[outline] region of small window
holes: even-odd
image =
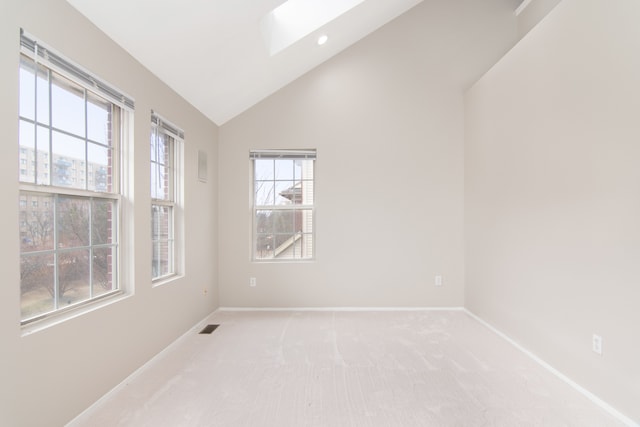
[[[180,227],[180,192],[182,177],[180,164],[183,136],[183,131],[152,112],[151,147],[151,183],[152,267],[152,280],[160,280],[178,274],[180,265],[179,252],[176,244],[176,238]]]
[[[314,165],[316,157],[315,150],[269,150],[265,151],[251,151],[250,156],[253,166],[253,234],[252,257],[254,261],[280,261],[309,260],[314,258],[314,211],[315,207],[314,194]]]

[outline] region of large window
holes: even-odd
[[[314,258],[314,164],[316,156],[315,150],[268,150],[264,151],[253,151],[249,154],[253,164],[253,241],[252,258],[257,261],[308,260]]]
[[[121,148],[127,111],[133,107],[133,102],[109,86],[23,33],[21,39],[22,51],[19,68],[19,222],[22,323],[28,323],[120,292],[119,274],[120,236],[119,224],[121,200]]]
[[[183,131],[152,112],[151,153],[151,195],[152,203],[151,207],[152,223],[152,280],[157,280],[169,277],[178,273],[178,252],[176,246],[176,236],[178,228],[180,186],[181,180],[179,163],[182,141],[184,137]]]

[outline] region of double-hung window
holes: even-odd
[[[122,166],[121,152],[128,113],[133,110],[133,101],[112,87],[23,33],[21,37],[21,53],[19,69],[19,182],[21,319],[24,324],[110,296],[121,293],[119,274],[121,240],[120,217],[123,193],[121,176]]]
[[[160,280],[179,273],[180,261],[179,252],[176,246],[176,236],[179,232],[181,172],[180,162],[184,132],[152,111],[151,148],[151,191],[152,239],[152,280]]]
[[[263,150],[250,152],[253,169],[253,230],[252,257],[254,261],[309,260],[314,258],[314,165],[316,157],[316,150]]]

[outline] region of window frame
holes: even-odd
[[[285,149],[265,149],[261,150],[250,150],[251,175],[251,224],[252,228],[250,258],[253,263],[299,263],[312,262],[316,260],[316,222],[316,171],[317,149],[301,149],[297,150]],[[268,205],[257,205],[256,200],[256,185],[257,181],[267,182],[272,180],[259,179],[255,176],[256,170],[256,160],[296,160],[311,161],[313,165],[311,179],[301,177],[299,183],[312,182],[313,203],[309,204],[302,203],[298,204],[294,203],[285,205],[276,205],[274,196],[274,204]],[[293,220],[294,225],[293,237],[300,233],[301,239],[305,234],[311,236],[311,256],[301,257],[278,258],[274,247],[274,257],[259,257],[257,248],[259,235],[258,230],[257,215],[259,211],[286,212],[291,212],[295,215],[297,211],[309,211],[311,215],[311,232],[307,234],[303,231],[299,233],[295,231],[295,216]],[[273,180],[274,186],[279,180],[274,176]],[[291,182],[296,185],[295,175]],[[273,233],[274,236],[280,233]]]
[[[152,282],[154,286],[164,283],[184,274],[183,243],[183,183],[184,179],[182,166],[184,145],[184,131],[152,110],[151,115],[151,138],[157,137],[158,134],[162,134],[169,139],[169,153],[166,165],[171,173],[167,182],[169,190],[167,199],[153,198],[153,188],[151,188],[151,252],[152,256],[151,273]],[[169,213],[168,228],[168,234],[166,239],[154,238],[154,218],[156,208],[168,208]],[[168,272],[156,275],[154,271],[162,271],[158,268],[154,269],[154,257],[156,253],[156,244],[167,243],[168,251]],[[150,166],[162,164],[157,161],[157,152],[155,161],[151,151]],[[154,182],[152,178],[149,185],[153,186]],[[155,172],[152,166],[151,175]],[[161,250],[158,245],[157,251]],[[156,140],[156,150],[158,145]]]
[[[34,173],[33,182],[25,182],[21,173],[17,177],[19,190],[18,205],[19,213],[23,210],[22,201],[30,196],[51,198],[51,204],[44,203],[45,208],[51,208],[53,241],[50,249],[25,251],[20,247],[20,260],[38,254],[49,254],[54,257],[53,272],[53,309],[28,316],[21,315],[20,323],[23,328],[42,323],[52,319],[64,320],[69,313],[81,313],[91,308],[127,294],[130,290],[124,280],[130,268],[122,251],[128,240],[127,226],[123,219],[128,191],[127,182],[128,173],[125,153],[131,136],[129,126],[134,106],[132,99],[21,30],[21,47],[19,59],[19,69],[23,69],[25,60],[31,61],[27,65],[33,67],[34,83],[33,119],[18,114],[18,123],[27,123],[34,127]],[[83,142],[85,156],[80,159],[82,168],[90,157],[89,148],[98,145],[106,149],[110,160],[108,167],[111,171],[107,187],[103,190],[91,189],[87,178],[89,173],[88,163],[85,170],[82,187],[54,185],[52,176],[54,155],[61,156],[52,149],[54,131],[71,136]],[[88,250],[88,279],[89,297],[62,307],[59,292],[59,254],[74,250]],[[52,87],[55,78],[61,78],[82,89],[84,130],[82,135],[63,128],[58,128],[53,124]],[[73,246],[66,248],[59,245],[57,241],[61,229],[56,217],[60,208],[59,199],[76,199],[88,204],[88,245]],[[115,231],[111,234],[109,243],[97,243],[93,241],[93,207],[96,200],[108,201],[112,207],[110,220]],[[88,105],[92,100],[101,102],[110,107],[108,135],[104,143],[90,138]],[[112,289],[94,295],[94,250],[110,248],[113,264],[106,272]],[[45,71],[48,118],[42,121],[38,117],[38,82]],[[49,144],[45,161],[38,158],[38,128],[46,131],[45,144]],[[38,177],[38,168],[40,161],[45,166],[44,183]],[[18,137],[18,160],[27,154]],[[22,86],[21,76],[18,85]],[[20,94],[19,103],[23,100]]]

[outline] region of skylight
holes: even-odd
[[[271,55],[274,55],[326,24],[363,2],[365,0],[288,0],[267,14],[261,21],[261,30]]]

